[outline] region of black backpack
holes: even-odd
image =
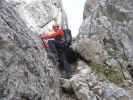
[[[63,39],[65,46],[70,46],[72,42],[72,38],[71,31],[70,29],[64,29],[63,32],[64,30],[64,35]]]

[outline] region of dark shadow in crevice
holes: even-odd
[[[132,64],[128,64],[127,67],[128,70],[132,78],[133,78],[133,65]]]
[[[73,89],[68,89],[61,87],[61,89],[62,93],[63,93],[68,96],[74,99],[74,100],[78,100],[76,95]]]
[[[67,89],[63,87],[61,87],[63,93],[66,93],[70,95],[70,96],[75,95],[75,93],[73,89]]]
[[[66,58],[67,56],[67,61],[71,64],[73,64],[80,60],[84,61],[86,63],[90,63],[92,62],[85,59],[85,58],[81,56],[81,54],[75,51],[71,48],[68,48]]]

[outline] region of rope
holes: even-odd
[[[41,26],[39,27],[42,28],[46,26],[46,25],[53,21],[53,20],[57,23],[56,21],[58,20],[56,19],[59,15],[60,11],[62,11],[62,8],[58,8],[57,6],[57,13],[54,18],[54,15],[53,18],[52,18],[44,24]],[[52,6],[52,1],[50,0],[51,8]],[[62,16],[64,15],[61,16],[61,22],[63,18]],[[64,12],[60,12],[63,14]],[[56,6],[55,5],[55,7],[56,7]],[[67,26],[66,25],[66,27],[67,27]]]
[[[39,27],[41,28],[45,27],[45,26],[54,20],[54,18],[51,18],[50,20],[41,26]]]

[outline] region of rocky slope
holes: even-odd
[[[94,72],[91,68],[91,66],[89,66],[85,63],[83,61],[79,61],[77,64],[77,71],[70,80],[62,79],[61,80],[62,87],[67,91],[70,92],[70,91],[74,91],[75,94],[78,100],[131,100],[133,99],[132,95],[133,93],[132,89],[128,88],[125,89],[117,86],[116,84],[112,83],[111,82],[106,80],[106,81],[100,77],[99,76],[96,72],[95,74]],[[133,84],[131,83],[130,85],[132,86]],[[126,87],[128,86],[126,85],[125,85]]]

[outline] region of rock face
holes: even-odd
[[[62,6],[62,4],[61,0],[7,0],[8,2],[14,6],[21,17],[24,20],[28,27],[29,28],[34,32],[40,34],[50,31],[52,27],[51,25],[56,21],[56,23],[60,24],[63,28],[66,28],[68,24],[67,23],[67,17],[65,12]]]
[[[132,71],[133,49],[133,38],[132,33],[133,31],[131,27],[132,27],[133,17],[133,5],[132,7],[133,1],[131,0],[87,0],[85,5],[84,12],[84,16],[83,18],[84,20],[80,28],[80,30],[78,38],[82,39],[83,38],[87,38],[98,42],[102,46],[104,53],[101,53],[101,54],[104,58],[104,63],[105,63],[110,66],[116,66],[121,66],[124,71],[125,75],[125,77],[130,78],[132,78],[130,76],[132,76],[131,69]],[[130,66],[128,69],[128,65]],[[117,67],[119,69],[121,68],[119,67],[119,68]]]
[[[132,100],[132,89],[132,85],[129,85],[131,80],[132,80],[132,71],[133,49],[132,28],[131,30],[133,19],[133,5],[132,7],[133,1],[131,0],[87,0],[85,4],[84,11],[83,22],[80,28],[78,38],[74,43],[72,46],[73,49],[81,55],[82,60],[83,60],[87,63],[78,62],[77,69],[79,72],[72,77],[71,80],[67,81],[68,80],[62,80],[62,82],[63,86],[70,89],[74,89],[76,95],[79,100]],[[130,87],[131,89],[127,89]]]
[[[32,34],[32,33],[19,15],[13,8],[13,6],[8,3],[4,0],[0,0],[0,99],[3,100],[75,100],[75,98],[71,96],[67,95],[62,92],[59,80],[60,74],[55,65],[53,66],[52,62],[47,58],[45,49],[39,48],[41,47],[33,48],[36,46],[35,42],[33,38],[36,37],[37,40],[37,36]]]
[[[84,21],[80,29],[80,33],[78,39],[72,46],[74,50],[80,54],[81,56],[79,60],[73,64],[75,68],[73,75],[71,79],[60,79],[60,73],[57,66],[51,60],[47,58],[47,54],[45,49],[40,48],[40,44],[36,44],[37,41],[41,42],[37,35],[32,33],[40,33],[48,30],[49,26],[44,25],[53,19],[54,19],[62,25],[62,27],[67,27],[67,20],[63,10],[62,5],[60,0],[0,0],[0,99],[3,100],[133,100],[132,96],[133,92],[132,88],[133,86],[132,82],[127,82],[127,85],[124,80],[125,73],[121,70],[121,66],[127,65],[132,60],[132,56],[129,57],[130,52],[129,48],[125,50],[125,49],[129,42],[130,38],[123,38],[123,36],[127,36],[123,30],[123,28],[125,29],[129,26],[123,26],[123,24],[129,24],[126,21],[129,21],[131,26],[131,14],[132,10],[128,13],[130,7],[131,6],[127,7],[128,1],[124,1],[124,4],[118,4],[122,2],[119,0],[119,2],[111,0],[106,1],[100,0],[97,2],[94,0],[87,0],[84,13]],[[123,17],[123,11],[127,13],[127,19],[127,20],[114,16],[121,11]],[[118,38],[126,40],[125,44],[121,41],[118,42],[117,35],[121,35]],[[124,83],[122,87],[120,87],[113,83]],[[117,13],[112,13],[113,6],[118,11]],[[125,66],[124,72],[127,71],[126,74],[129,79],[129,75]],[[121,6],[126,7],[125,9],[120,10]],[[128,67],[132,68],[132,64],[129,64]],[[108,10],[108,5],[112,7]],[[56,15],[59,10],[59,16]],[[89,17],[93,15],[96,17]],[[117,24],[118,26],[117,30],[116,28]],[[132,28],[130,26],[129,31]],[[104,14],[107,16],[102,16]],[[115,28],[116,30],[112,30]]]

